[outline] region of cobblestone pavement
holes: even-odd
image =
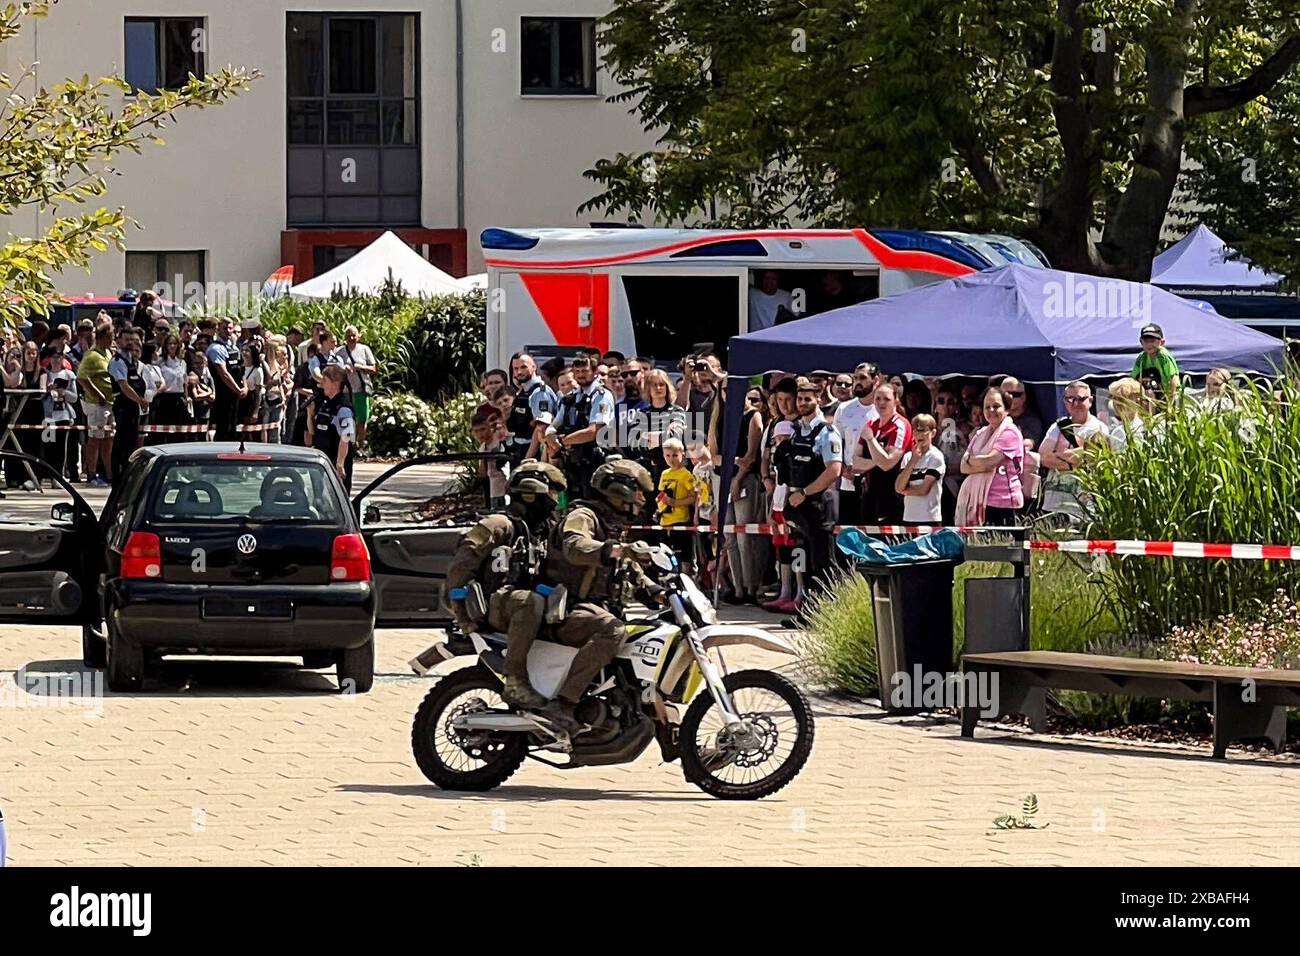
[[[379,676],[372,693],[348,698],[336,694],[333,675],[260,662],[170,662],[142,694],[96,696],[79,661],[79,634],[71,628],[0,627],[0,806],[5,812],[11,864],[668,864],[1231,864],[1300,862],[1300,767],[1294,757],[1261,757],[1236,749],[1225,763],[1209,760],[1207,746],[1192,748],[1042,737],[981,726],[978,740],[961,740],[953,723],[920,718],[886,718],[866,704],[817,698],[817,744],[804,774],[778,795],[753,804],[715,801],[684,782],[678,765],[662,765],[654,748],[631,766],[559,772],[530,762],[500,790],[484,795],[447,794],[424,781],[409,753],[409,721],[430,682],[410,676],[404,663],[426,644],[429,635],[411,631],[379,632]],[[1039,831],[999,831],[992,822],[1037,793]],[[752,651],[732,663],[781,666],[784,659]],[[90,695],[49,704],[54,687],[73,688]],[[33,517],[50,513],[47,496],[29,506]],[[380,469],[364,465],[357,487]]]
[[[753,804],[715,801],[683,782],[679,767],[648,753],[631,766],[559,772],[530,762],[504,787],[483,796],[442,793],[424,780],[409,754],[409,720],[429,683],[405,674],[404,662],[423,646],[426,636],[408,631],[380,632],[380,675],[370,695],[339,697],[331,675],[254,662],[170,664],[141,694],[40,705],[41,678],[68,680],[81,673],[73,629],[0,628],[0,666],[7,686],[0,712],[0,798],[9,831],[10,864],[648,864],[1033,863],[1146,864],[1300,862],[1294,831],[1300,818],[1299,767],[1287,758],[1255,758],[1236,750],[1227,762],[1210,761],[1201,750],[1042,738],[991,729],[973,741],[959,739],[956,725],[923,719],[884,718],[867,705],[818,698],[817,742],[802,777],[774,797]],[[1039,798],[1042,831],[996,831],[993,818],[1015,811],[1030,791]],[[21,666],[29,691],[13,691],[12,675]],[[766,653],[744,663],[779,665]]]

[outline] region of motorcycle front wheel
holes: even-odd
[[[438,681],[425,697],[417,711],[412,728],[412,747],[417,765],[428,779],[442,789],[461,791],[486,791],[501,785],[519,768],[526,756],[526,741],[522,734],[457,731],[451,724],[461,714],[483,711],[508,711],[510,707],[500,698],[501,682],[489,669],[478,665],[452,672]]]
[[[739,728],[729,728],[710,691],[702,691],[689,707],[680,727],[681,760],[686,779],[710,795],[724,799],[757,799],[773,794],[791,782],[803,768],[811,752],[814,734],[814,721],[811,708],[803,692],[789,679],[769,671],[747,670],[727,675],[723,680],[742,723]]]

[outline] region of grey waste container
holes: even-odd
[[[912,687],[919,705],[920,682],[928,672],[946,676],[953,671],[953,621],[952,592],[955,568],[962,560],[944,558],[896,564],[860,564],[859,568],[871,583],[877,648],[877,661],[882,707],[893,712],[916,712],[922,707],[895,704],[895,687]],[[895,683],[895,674],[907,674],[908,684]]]

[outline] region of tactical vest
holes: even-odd
[[[789,482],[790,488],[805,489],[819,478],[827,468],[821,456],[815,449],[816,440],[823,429],[828,427],[826,421],[818,421],[806,435],[800,429],[787,443],[789,447],[790,475]]]
[[[140,363],[132,356],[120,356],[123,360],[126,367],[126,381],[139,397],[143,398],[146,388],[143,376],[140,370]],[[115,398],[123,396],[120,382],[114,378],[112,382],[112,390]],[[133,407],[138,407],[132,402]]]
[[[342,440],[333,419],[342,407],[352,408],[351,403],[341,390],[334,398],[322,397],[317,399],[316,411],[314,421],[314,432],[313,447],[321,450],[333,461]]]
[[[536,391],[545,387],[543,382],[537,381],[525,391],[521,391],[516,395],[506,426],[511,435],[513,445],[523,447],[516,450],[521,453],[527,450],[533,439],[533,426],[534,418],[531,408],[531,398]]]
[[[586,501],[578,501],[573,504],[563,520],[557,522],[552,533],[543,575],[549,583],[566,587],[573,601],[602,604],[614,604],[617,597],[615,567],[609,564],[592,567],[581,567],[566,560],[563,555],[564,527],[568,519],[580,510],[589,512],[595,519],[594,537],[599,541],[618,540],[619,535],[613,529],[601,509]]]
[[[536,539],[524,519],[510,512],[498,512],[511,522],[513,537],[508,547],[510,552],[508,564],[505,570],[500,569],[500,547],[494,548],[486,555],[475,576],[482,586],[484,593],[489,595],[503,588],[515,590],[531,590],[540,578],[547,551],[549,528],[544,530]]]

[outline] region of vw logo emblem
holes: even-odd
[[[239,537],[237,541],[237,548],[241,554],[252,554],[255,550],[257,546],[256,538],[250,534],[244,534]]]

